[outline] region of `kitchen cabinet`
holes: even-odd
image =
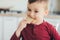
[[[17,21],[19,20],[15,17],[4,17],[4,32],[3,30],[4,34],[3,33],[4,37],[4,40],[9,40],[12,35],[10,34],[14,34],[12,33],[16,30],[17,26]]]
[[[10,40],[11,37],[17,28],[19,23],[22,18],[18,17],[5,16],[1,17],[0,18],[0,40]]]
[[[47,21],[56,27],[59,22],[60,24],[60,19],[56,18],[45,18],[46,22]]]
[[[0,16],[0,40],[2,40],[3,34],[2,36],[3,26],[3,19],[1,18],[4,18]]]

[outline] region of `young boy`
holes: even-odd
[[[43,19],[45,15],[46,16],[48,13],[48,0],[28,0],[28,4],[27,9],[28,7],[27,14],[28,18],[30,18],[29,21],[30,19],[29,23],[27,19],[22,20],[17,29],[13,35],[10,40],[20,40],[21,36],[22,38],[22,40],[60,40],[60,36],[59,35],[54,27],[55,26],[53,26],[47,22],[43,20],[45,19]]]

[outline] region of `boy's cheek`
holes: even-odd
[[[43,20],[44,18],[44,17],[40,15],[39,18],[38,16],[36,20]]]
[[[39,14],[35,16],[37,17],[35,18],[41,18],[45,16],[43,14]]]
[[[27,12],[27,15],[29,15],[29,12]]]

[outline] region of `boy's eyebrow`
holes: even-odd
[[[31,10],[28,6],[27,9],[30,9]]]
[[[38,11],[38,9],[36,8],[33,10]],[[28,7],[26,7],[30,10],[32,10]]]

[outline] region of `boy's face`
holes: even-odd
[[[44,16],[47,14],[47,10],[45,9],[46,7],[46,3],[42,2],[41,3],[35,2],[27,5],[29,6],[26,8],[28,8],[27,13],[28,16],[36,20],[43,20]]]

